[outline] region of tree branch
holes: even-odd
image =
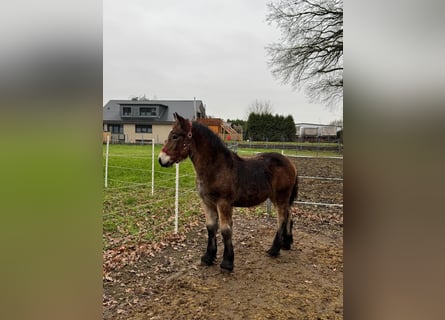
[[[268,3],[269,13],[266,18],[269,24],[274,23],[281,29],[283,37],[282,43],[269,45],[266,49],[270,58],[268,63],[273,75],[286,83],[291,82],[293,86],[297,88],[305,86],[311,97],[329,101],[329,95],[338,96],[338,88],[342,88],[343,57],[343,0],[321,0],[318,4],[308,0],[282,0],[278,4]]]

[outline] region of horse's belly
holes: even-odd
[[[237,199],[233,202],[233,206],[238,207],[250,207],[258,205],[267,200],[268,196],[267,194],[262,194],[256,193],[256,194],[249,196],[244,196]]]

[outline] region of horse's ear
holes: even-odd
[[[175,121],[179,121],[180,122],[184,120],[184,118],[177,113],[175,112],[174,111],[173,116]]]
[[[187,130],[189,125],[188,124],[189,121],[182,117],[182,116],[175,112],[173,115],[175,119],[181,126],[184,130]]]

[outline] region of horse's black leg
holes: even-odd
[[[223,260],[220,266],[222,271],[226,271],[231,272],[234,267],[234,253],[232,241],[232,228],[233,224],[232,219],[232,206],[225,204],[218,204],[218,212],[223,240],[224,246]]]
[[[208,265],[212,265],[215,261],[217,252],[217,248],[216,235],[218,227],[216,223],[215,225],[207,225],[208,237],[208,241],[206,253],[201,257],[201,261],[205,264]]]
[[[286,250],[290,250],[291,246],[291,245],[293,242],[293,237],[292,233],[293,225],[293,221],[294,220],[290,219],[285,230],[286,231],[283,235],[283,242],[281,246],[281,249]]]
[[[273,257],[277,257],[284,242],[284,235],[286,228],[286,224],[284,223],[282,223],[280,227],[277,231],[272,244],[271,248],[268,250],[267,251],[268,254]]]
[[[223,229],[221,232],[223,237],[224,245],[224,249],[223,260],[221,264],[220,265],[221,269],[228,271],[232,271],[234,266],[234,253],[232,241],[232,232],[231,228],[226,228],[228,229]]]
[[[211,265],[215,262],[216,258],[217,250],[217,245],[216,236],[218,228],[218,218],[216,210],[210,207],[206,206],[205,207],[206,221],[206,225],[208,233],[208,241],[206,253],[201,257],[201,262],[207,265]]]
[[[279,255],[280,249],[289,250],[293,241],[292,232],[292,226],[293,224],[289,210],[289,207],[286,201],[282,200],[281,205],[276,205],[278,213],[278,218],[277,216],[278,224],[278,229],[277,231],[271,247],[267,252],[270,256],[275,257]]]

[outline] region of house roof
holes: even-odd
[[[129,105],[133,106],[137,105],[144,106],[162,106],[166,107],[166,111],[161,116],[161,117],[149,122],[174,122],[173,114],[175,112],[187,119],[194,119],[195,115],[194,100],[109,100],[103,108],[103,122],[130,122],[121,118],[121,106]],[[205,117],[205,109],[202,100],[196,100],[196,110],[200,113],[202,117]],[[143,121],[147,123],[147,120]]]
[[[299,127],[310,127],[308,128],[314,127],[312,128],[321,127],[332,127],[337,125],[316,124],[314,123],[296,123],[295,125]]]

